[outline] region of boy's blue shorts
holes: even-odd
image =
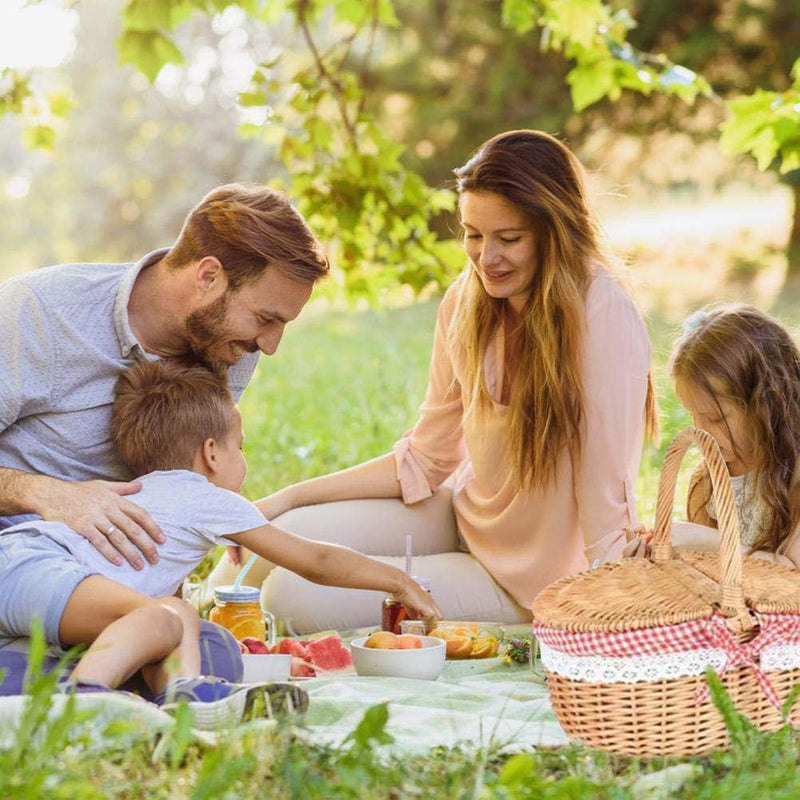
[[[92,573],[77,561],[68,550],[47,536],[32,531],[0,535],[0,634],[13,637],[30,636],[35,618],[41,622],[46,642],[60,644],[59,625],[68,601],[78,584]]]

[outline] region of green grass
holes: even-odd
[[[263,359],[240,404],[245,425],[245,449],[250,466],[244,492],[253,499],[287,484],[353,464],[388,451],[396,439],[413,423],[424,392],[437,303],[429,302],[386,312],[311,309],[288,328],[276,355]]]
[[[260,729],[234,733],[218,748],[190,742],[184,725],[163,739],[131,739],[130,731],[119,725],[99,732],[107,748],[97,751],[98,729],[71,707],[54,719],[46,716],[52,685],[43,677],[34,684],[33,697],[14,747],[0,751],[0,797],[307,798],[478,798],[720,798],[793,798],[800,795],[798,739],[789,728],[767,736],[755,732],[734,714],[728,721],[735,738],[732,750],[705,758],[638,760],[595,753],[577,746],[508,756],[491,751],[439,750],[408,758],[378,758],[373,748],[385,735],[382,707],[375,707],[342,748],[311,747],[296,738],[290,725],[276,733]],[[264,360],[241,402],[250,470],[244,492],[253,499],[296,481],[384,453],[413,423],[424,392],[437,303],[433,301],[381,313],[311,308],[288,329],[277,355]],[[668,354],[676,323],[652,313],[647,318],[653,342],[663,435],[661,445],[647,445],[638,482],[638,511],[643,522],[652,523],[658,474],[667,443],[689,420],[676,401],[666,373]],[[800,317],[790,306],[787,321],[797,323]],[[683,505],[680,484],[676,509]]]

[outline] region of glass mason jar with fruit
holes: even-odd
[[[260,606],[260,592],[258,588],[247,586],[221,586],[214,589],[214,605],[209,614],[209,620],[226,628],[239,640],[251,637],[270,644],[274,644],[275,634],[275,624],[274,617]]]
[[[381,629],[385,631],[389,631],[397,635],[401,633],[400,625],[407,617],[407,611],[404,605],[395,599],[392,594],[387,594],[382,604],[381,611]],[[431,585],[430,580],[424,577],[415,576],[411,576],[423,589],[429,593],[431,592]]]

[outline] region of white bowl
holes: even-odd
[[[289,681],[292,655],[286,654],[242,654],[244,669],[242,683],[255,683],[267,681]]]
[[[412,649],[380,649],[363,647],[367,637],[360,637],[351,641],[351,653],[357,674],[361,676],[373,676],[411,678],[426,680],[437,680],[444,666],[446,647],[444,641],[435,637],[421,636],[423,644],[422,648]]]

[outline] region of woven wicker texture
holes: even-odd
[[[679,433],[667,453],[659,487],[655,533],[652,546],[652,559],[625,559],[559,580],[541,592],[533,605],[533,615],[541,624],[570,631],[620,631],[672,624],[711,616],[719,609],[732,618],[731,627],[737,632],[752,627],[747,608],[763,612],[800,613],[800,578],[796,570],[757,559],[742,559],[737,518],[726,467],[713,438],[703,431],[691,428]],[[672,558],[669,534],[675,487],[681,459],[693,440],[700,444],[710,471],[720,514],[721,554],[687,553]]]
[[[547,672],[547,684],[558,721],[569,735],[591,747],[633,756],[652,757],[671,755],[694,755],[728,747],[729,739],[723,719],[711,701],[695,704],[695,691],[705,685],[705,677],[699,676],[637,684],[599,684],[573,681]],[[736,707],[763,731],[777,730],[783,723],[778,712],[758,689],[751,671],[743,667],[728,671],[721,679]],[[782,701],[800,680],[800,670],[767,673]]]
[[[726,465],[713,438],[707,432],[690,427],[677,435],[667,451],[659,485],[655,529],[649,559],[627,559],[557,581],[539,594],[532,608],[536,623],[568,632],[616,632],[637,630],[708,618],[721,612],[730,631],[741,645],[753,639],[759,631],[749,609],[761,612],[800,613],[800,577],[795,570],[757,559],[742,559],[738,521]],[[707,685],[704,675],[631,683],[593,683],[575,680],[547,671],[547,682],[557,719],[568,734],[592,747],[637,756],[691,755],[725,747],[729,740],[722,718],[710,699],[699,702],[695,692]],[[674,558],[669,537],[676,482],[682,458],[692,442],[699,446],[709,471],[719,516],[720,554],[688,553]],[[783,724],[779,712],[761,690],[751,668],[740,665],[725,672],[722,680],[737,708],[762,730],[775,730]],[[781,703],[800,680],[800,668],[767,674]]]

